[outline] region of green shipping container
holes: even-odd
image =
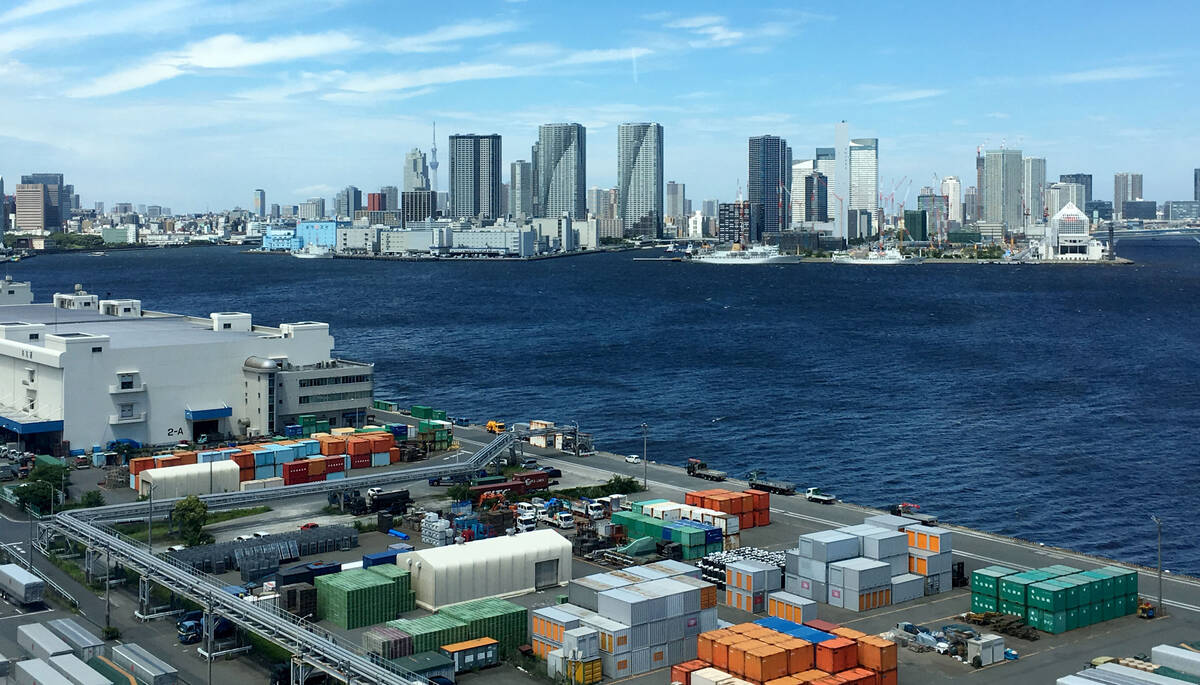
[[[990,612],[994,612],[998,611],[998,601],[996,597],[984,594],[978,594],[972,593],[971,608],[972,612],[979,613]]]
[[[1139,601],[1139,594],[1131,594],[1125,596],[1124,600],[1123,615],[1131,615],[1137,613]]]
[[[1012,569],[1000,566],[989,566],[972,572],[971,581],[971,592],[998,598],[999,582],[1001,578],[1019,573]]]
[[[1000,600],[999,605],[999,611],[1005,614],[1017,616],[1024,620],[1027,616],[1027,610],[1026,605],[1005,600]]]
[[[1086,627],[1092,624],[1092,604],[1081,604],[1078,609],[1078,622],[1077,627],[1081,628]]]
[[[330,425],[328,420],[318,420],[315,425],[315,432],[329,433],[330,429]]]
[[[1066,576],[1050,580],[1043,582],[1060,587],[1065,588],[1066,592],[1066,603],[1065,608],[1070,609],[1077,608],[1079,604],[1079,584],[1077,581],[1069,580],[1070,576]]]
[[[1068,609],[1066,613],[1066,629],[1069,631],[1074,630],[1079,627],[1079,611],[1077,607],[1072,609]]]
[[[1081,569],[1059,564],[1058,564],[1047,567],[1044,567],[1038,570],[1051,573],[1056,577],[1071,575],[1073,575],[1081,572]]]
[[[433,410],[429,418],[440,421],[447,421],[447,415],[446,411],[442,410]]]
[[[1028,603],[1027,596],[1027,586],[1045,579],[1030,572],[1025,572],[1001,578],[999,582],[999,593],[998,598],[1002,601],[1006,601],[1024,606]]]
[[[411,588],[411,580],[409,571],[402,569],[395,565],[389,564],[381,564],[367,569],[371,572],[392,581],[396,586],[397,597],[396,604],[396,613],[406,613],[415,609],[415,593]]]
[[[1116,596],[1116,587],[1117,583],[1111,574],[1100,569],[1082,572],[1080,575],[1094,578],[1099,580],[1100,593],[1098,597],[1094,586],[1093,588],[1093,603],[1105,599],[1110,599]]]
[[[399,619],[387,622],[387,626],[398,629],[407,633],[413,638],[413,652],[434,651],[444,644],[449,644],[473,639],[466,623],[448,615],[435,614],[414,619]]]
[[[1041,612],[1039,629],[1052,634],[1059,634],[1068,631],[1068,624],[1067,611],[1058,611],[1054,612],[1048,611]]]
[[[1026,608],[1026,612],[1025,623],[1030,626],[1041,630],[1041,620],[1044,610],[1031,606]]]
[[[1078,590],[1078,601],[1077,606],[1091,604],[1093,600],[1093,592],[1099,590],[1097,579],[1079,574],[1066,576],[1058,580],[1075,582]]]
[[[1064,586],[1053,584],[1050,580],[1031,584],[1027,587],[1027,606],[1053,612],[1066,611],[1067,590]]]
[[[1114,580],[1114,596],[1120,596],[1138,593],[1139,574],[1135,571],[1113,566],[1107,566],[1098,570],[1110,574]]]
[[[723,551],[723,542],[713,542],[706,545],[706,550],[707,554],[711,554]]]
[[[365,569],[354,569],[317,577],[314,582],[317,592],[317,618],[328,620],[345,629],[352,629],[382,623],[396,617],[401,601],[400,593],[395,581]]]
[[[510,653],[528,641],[527,632],[527,612],[525,608],[509,601],[495,598],[487,598],[443,608],[439,613],[447,616],[467,624],[469,636],[465,639],[476,639],[482,637],[490,637],[500,642],[500,653]]]
[[[423,419],[430,419],[433,411],[431,407],[422,405],[411,405],[410,412],[414,418]]]
[[[1103,616],[1103,620],[1107,621],[1112,620],[1122,615],[1120,611],[1118,611],[1118,602],[1123,610],[1124,601],[1124,597],[1118,598],[1104,600]]]
[[[1095,625],[1104,621],[1104,602],[1102,601],[1093,603],[1090,607],[1090,625]]]

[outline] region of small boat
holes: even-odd
[[[909,254],[905,254],[895,247],[890,247],[884,250],[870,250],[864,255],[856,255],[846,251],[835,252],[831,258],[831,262],[837,264],[872,265],[909,265],[922,263],[924,258]]]
[[[107,256],[105,251],[95,251],[90,253],[90,256],[96,257],[100,257]]]
[[[308,245],[300,250],[294,251],[290,254],[294,257],[302,259],[328,259],[334,256],[332,251],[326,247],[314,245]]]

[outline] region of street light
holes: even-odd
[[[152,540],[153,503],[153,493],[156,488],[156,484],[151,481],[149,489],[149,506],[147,520],[147,539],[148,551],[153,555]]]
[[[643,422],[640,427],[643,432],[643,451],[642,458],[644,470],[643,485],[643,490],[648,490],[648,458],[647,451],[648,429],[648,423]]]
[[[1151,520],[1156,524],[1157,530],[1158,560],[1158,604],[1156,616],[1161,617],[1163,614],[1163,575],[1162,552],[1162,521],[1155,515],[1151,515]]]

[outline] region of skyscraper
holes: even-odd
[[[486,220],[493,220],[500,217],[501,167],[501,136],[497,134],[482,135],[470,134],[450,135],[449,170],[450,188],[448,214],[450,218],[466,218],[481,217]]]
[[[356,212],[362,208],[362,193],[356,186],[348,186],[336,194],[334,204],[334,213],[335,217],[348,218],[353,218]]]
[[[1007,233],[1019,231],[1023,224],[1023,214],[1021,210],[1021,193],[1023,177],[1022,154],[1020,150],[1002,149],[985,151],[984,180],[983,220],[991,224],[1001,224]]]
[[[835,125],[834,173],[831,179],[834,183],[834,199],[839,204],[836,219],[837,232],[836,236],[845,239],[851,238],[851,228],[848,221],[850,184],[850,145],[848,125],[844,120]]]
[[[736,242],[744,244],[760,240],[764,229],[763,224],[763,209],[761,204],[744,201],[739,201],[731,203],[719,203],[718,208],[718,240],[723,243],[729,243]]]
[[[1200,201],[1200,168],[1196,168],[1198,169],[1194,169],[1194,201]]]
[[[523,160],[518,160],[510,164],[509,203],[509,216],[517,217],[522,215],[526,218],[533,218],[534,212],[533,164]]]
[[[580,123],[553,123],[539,126],[538,147],[538,203],[543,216],[558,217],[565,213],[575,219],[586,219],[586,130]]]
[[[1082,209],[1088,203],[1092,202],[1093,197],[1092,193],[1093,183],[1093,179],[1092,174],[1078,173],[1066,174],[1060,175],[1059,181],[1063,183],[1074,183],[1083,185],[1085,190],[1085,205],[1076,205]]]
[[[426,156],[420,149],[415,147],[406,154],[404,169],[404,191],[430,190],[430,182],[429,167],[426,162]]]
[[[367,211],[385,211],[386,203],[386,196],[382,192],[378,193],[367,193]]]
[[[418,191],[405,191],[402,196],[402,217],[405,225],[415,222],[422,222],[437,216],[437,199],[438,193],[428,190],[420,190]]]
[[[70,214],[71,199],[62,173],[36,173],[22,176],[21,184],[40,184],[45,186],[45,195],[46,207],[44,213],[44,226],[46,230],[56,230],[62,227]]]
[[[325,217],[325,198],[311,198],[299,205],[298,218],[304,220],[318,220]]]
[[[924,188],[922,193],[917,196],[917,214],[923,215],[922,235],[926,237],[918,237],[918,234],[909,223],[909,211],[905,210],[905,227],[910,230],[910,234],[914,240],[929,240],[931,236],[939,236],[948,232],[949,201],[946,195],[938,194],[931,188]]]
[[[763,208],[763,232],[774,233],[789,229],[791,207],[788,199],[792,181],[792,152],[785,139],[771,135],[750,137],[748,145],[747,197],[751,204],[761,204]]]
[[[1114,217],[1119,219],[1124,218],[1123,204],[1127,201],[1140,200],[1143,196],[1143,178],[1141,173],[1124,172],[1115,174],[1114,179],[1114,192],[1113,207]]]
[[[710,218],[716,218],[718,201],[717,199],[707,199],[702,200],[701,209],[702,216]]]
[[[623,219],[625,235],[644,235],[657,238],[662,236],[663,214],[663,127],[656,123],[624,123],[618,126],[618,188],[619,218]]]
[[[385,211],[400,211],[400,192],[398,187],[389,185],[380,188],[380,192],[385,196]]]
[[[850,156],[850,183],[848,208],[854,210],[867,210],[873,215],[878,207],[878,139],[872,138],[851,139],[849,148]]]
[[[281,215],[281,210],[280,205],[276,203],[273,203],[270,205],[269,216],[270,219],[279,219]]]
[[[608,190],[595,186],[591,186],[587,191],[586,198],[587,208],[589,213],[597,218],[609,218],[602,215],[607,206]]]
[[[982,152],[982,147],[977,147],[976,167],[977,173],[976,196],[976,200],[973,214],[973,218],[976,222],[985,220],[984,204],[985,192],[985,161]]]
[[[1079,207],[1085,195],[1085,188],[1082,184],[1074,183],[1064,183],[1060,182],[1049,185],[1046,192],[1046,211],[1051,218],[1069,204],[1074,204]]]
[[[255,215],[260,218],[264,218],[267,214],[267,210],[265,190],[261,189],[255,189],[253,192],[253,210]]]
[[[13,224],[14,230],[46,231],[49,227],[47,216],[50,206],[47,185],[39,183],[22,183],[17,185],[15,194],[16,208]]]
[[[1024,206],[1024,214],[1028,219],[1029,225],[1042,221],[1045,209],[1044,196],[1046,185],[1046,160],[1042,158],[1023,158],[1023,167],[1022,199]]]
[[[666,187],[665,212],[665,216],[670,217],[678,218],[686,216],[687,212],[684,206],[685,194],[685,184],[668,181]]]
[[[978,213],[980,205],[978,194],[976,186],[970,186],[964,191],[963,198],[963,209],[964,225],[976,222],[980,220]]]
[[[952,176],[944,177],[941,183],[941,194],[947,198],[948,208],[948,221],[957,223],[960,227],[963,223],[963,199],[961,182],[958,177]]]

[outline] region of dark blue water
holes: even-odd
[[[948,521],[1149,565],[1154,559],[1153,513],[1166,520],[1165,560],[1170,569],[1200,574],[1200,552],[1186,535],[1200,508],[1196,432],[1200,417],[1200,251],[1195,244],[1122,244],[1122,253],[1140,263],[1129,268],[936,265],[895,269],[813,265],[745,269],[633,262],[631,253],[520,263],[434,264],[295,259],[241,254],[230,248],[115,252],[101,258],[84,255],[43,256],[8,268],[15,278],[32,280],[39,301],[78,282],[94,293],[141,298],[147,308],[195,314],[234,310],[251,312],[259,323],[318,319],[332,324],[340,356],[376,362],[377,396],[429,404],[477,419],[574,421],[595,434],[598,447],[620,453],[641,451],[640,423],[651,425],[650,458],[677,464],[694,455],[739,476],[752,467],[865,504],[915,501]]]

